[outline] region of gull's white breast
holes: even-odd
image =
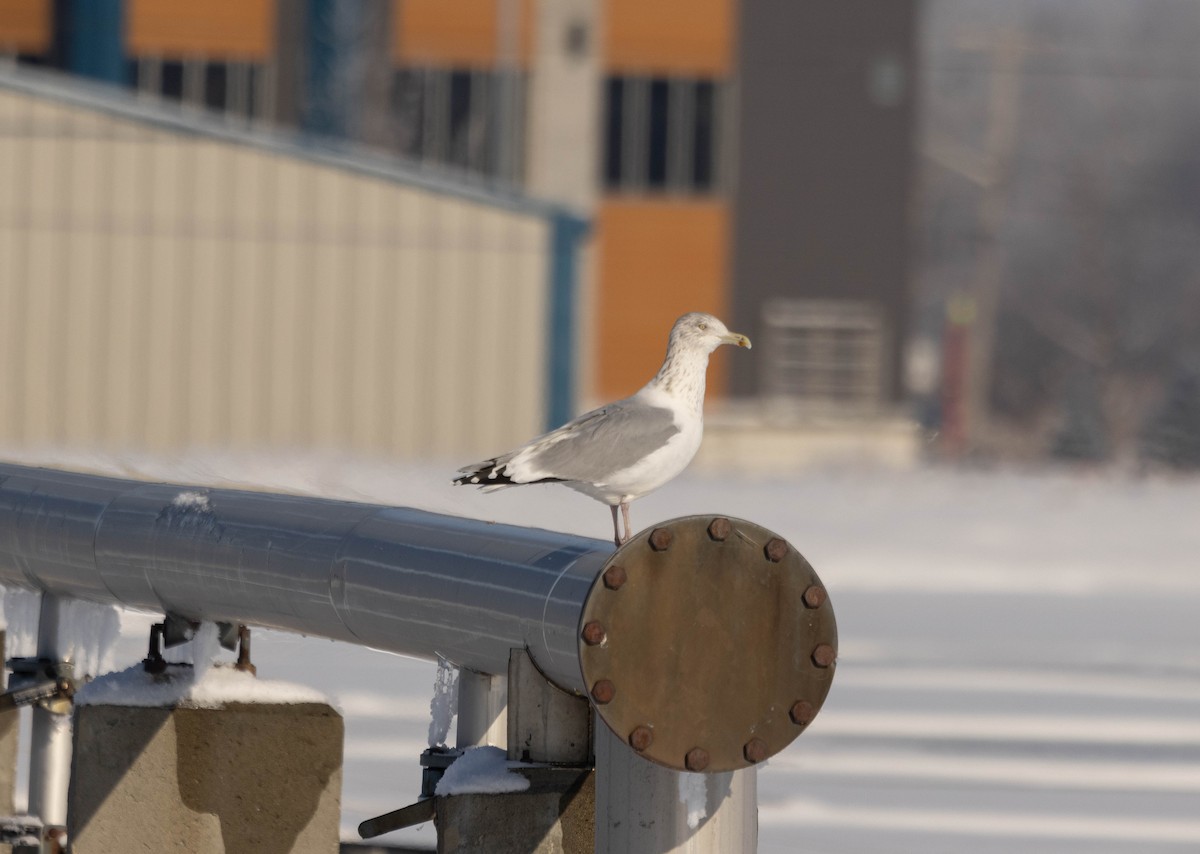
[[[603,482],[594,484],[568,483],[572,488],[610,505],[633,500],[657,489],[681,473],[693,459],[699,448],[703,434],[703,422],[700,413],[681,406],[678,400],[658,389],[644,388],[636,396],[648,404],[672,409],[675,425],[680,429],[665,444],[635,463],[608,476]]]

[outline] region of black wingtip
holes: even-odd
[[[493,459],[485,462],[472,469],[466,470],[453,480],[453,484],[458,485],[487,487],[485,486],[494,486],[511,485],[515,483],[511,478],[501,472],[497,460]]]
[[[458,485],[484,487],[499,486],[524,485],[534,483],[556,483],[565,482],[560,478],[549,477],[531,481],[518,481],[498,469],[492,460],[492,463],[464,473],[453,479],[453,484]]]

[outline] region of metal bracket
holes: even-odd
[[[0,844],[12,846],[18,850],[40,849],[40,842],[44,826],[37,817],[24,815],[22,816],[0,816]]]
[[[435,812],[435,790],[447,767],[463,754],[462,750],[443,747],[432,747],[422,752],[420,759],[422,770],[422,781],[420,799],[413,804],[364,821],[359,825],[358,830],[361,838],[366,839],[433,820]]]
[[[72,663],[38,658],[12,658],[6,663],[12,673],[9,690],[0,695],[0,709],[14,708],[26,705],[37,705],[54,714],[70,714],[71,703],[76,687]]]
[[[397,830],[428,822],[435,817],[435,799],[427,798],[410,805],[364,821],[357,827],[361,839],[370,839]]]
[[[162,655],[163,648],[168,647],[191,640],[199,624],[169,612],[162,622],[151,625],[147,657],[143,661],[143,669],[150,674],[161,674],[167,669],[168,663]],[[251,645],[250,630],[246,625],[222,622],[218,624],[220,644],[225,648],[238,650],[236,669],[256,675],[256,668],[251,661],[250,654]],[[192,666],[187,664],[177,664],[176,666]]]
[[[251,629],[242,623],[236,626],[236,633],[238,656],[234,669],[256,676],[257,672],[256,666],[251,662]]]
[[[547,679],[525,649],[511,649],[510,654],[508,680],[507,752],[509,760],[515,761],[584,767],[592,766],[592,713],[587,699],[562,690]]]
[[[199,626],[199,622],[175,613],[170,612],[165,615],[163,622],[159,624],[160,628],[163,646],[169,648],[192,640]]]

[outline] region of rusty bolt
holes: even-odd
[[[600,679],[592,686],[591,695],[594,701],[599,705],[603,705],[611,702],[615,695],[615,686],[611,680],[605,679]]]
[[[708,533],[711,539],[718,542],[722,542],[726,540],[732,531],[732,526],[728,519],[722,517],[718,517],[713,519],[708,528]]]
[[[758,763],[767,759],[769,754],[767,744],[760,738],[755,737],[750,739],[744,746],[743,752],[747,761],[753,763]]]
[[[643,725],[639,725],[633,729],[629,735],[628,740],[630,745],[635,751],[642,752],[649,748],[653,741],[653,734],[649,727]]]
[[[773,538],[767,542],[764,550],[765,554],[768,559],[773,562],[779,562],[788,554],[789,547],[786,541],[780,538]]]
[[[709,765],[710,759],[708,752],[701,747],[695,747],[688,752],[685,757],[685,765],[688,770],[695,772],[703,771]]]
[[[664,551],[668,549],[673,539],[672,532],[666,528],[655,528],[650,536],[649,542],[653,550],[658,551]]]
[[[606,639],[606,632],[604,627],[599,621],[589,621],[583,628],[581,635],[586,644],[593,646],[603,643]]]
[[[621,566],[615,565],[608,568],[603,575],[603,580],[606,587],[611,590],[618,590],[624,585],[627,579],[627,575],[626,570]]]
[[[793,704],[789,711],[789,715],[792,721],[797,725],[804,726],[811,722],[814,716],[815,712],[812,704],[804,700],[799,700]]]
[[[803,598],[806,605],[811,608],[818,608],[824,603],[827,597],[827,593],[822,586],[813,584],[804,591]]]
[[[815,647],[812,653],[812,659],[817,666],[822,667],[827,667],[833,664],[836,659],[836,652],[830,644],[823,643]]]

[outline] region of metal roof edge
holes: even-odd
[[[178,134],[205,137],[291,157],[485,205],[548,218],[565,217],[587,227],[590,218],[560,203],[531,197],[496,183],[435,167],[426,166],[334,139],[275,129],[233,127],[216,113],[183,107],[158,99],[150,100],[123,89],[71,75],[18,66],[0,67],[0,88],[139,123]]]

